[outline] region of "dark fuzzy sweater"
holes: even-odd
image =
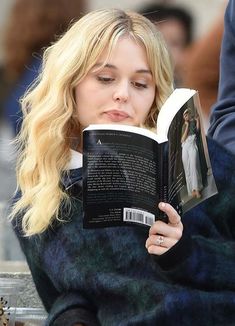
[[[148,236],[148,227],[132,226],[88,230],[82,228],[82,212],[80,199],[72,198],[72,209],[70,213],[62,212],[67,223],[56,225],[40,236],[22,237],[19,222],[15,229],[31,270],[38,292],[49,314],[46,325],[69,326],[79,322],[88,326],[99,325],[106,326],[205,325],[235,325],[235,162],[235,158],[214,142],[209,140],[209,147],[214,175],[215,175],[219,193],[187,213],[183,218],[185,229],[184,237],[169,251],[158,258],[148,254],[145,248],[145,242]],[[73,170],[71,176],[72,181],[79,180],[81,171]]]

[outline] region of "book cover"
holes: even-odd
[[[83,203],[84,215],[83,224],[85,228],[92,228],[125,225],[135,223],[150,226],[159,218],[167,222],[167,218],[158,208],[159,201],[169,202],[177,211],[180,215],[207,198],[217,193],[217,189],[211,168],[207,145],[202,123],[199,97],[196,91],[188,89],[176,89],[163,105],[159,114],[156,128],[157,132],[143,128],[117,124],[97,125],[91,125],[83,131]]]

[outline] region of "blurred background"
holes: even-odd
[[[199,0],[195,1],[191,0],[166,0],[161,1],[155,0],[156,1],[146,0],[121,0],[117,1],[113,0],[87,0],[87,11],[100,8],[111,7],[116,7],[126,9],[137,10],[144,5],[151,3],[168,3],[181,6],[189,10],[192,14],[195,20],[195,36],[197,37],[204,33],[209,27],[211,23],[213,23],[216,16],[221,10],[221,5],[226,1],[222,0]],[[0,7],[0,60],[2,60],[2,36],[3,30],[12,6],[16,0],[1,0]]]
[[[175,86],[183,86],[198,89],[201,97],[201,102],[203,109],[203,122],[207,130],[210,108],[216,100],[219,74],[219,54],[223,28],[223,16],[227,0],[170,0],[166,1],[136,0],[121,0],[117,2],[113,0],[9,0],[1,0],[0,5],[0,267],[2,261],[25,261],[23,257],[6,218],[10,200],[15,188],[15,176],[14,172],[15,158],[14,147],[11,141],[19,130],[21,116],[18,101],[25,90],[36,76],[40,63],[40,56],[42,49],[53,41],[55,36],[64,31],[72,19],[76,19],[91,10],[100,8],[113,7],[138,11],[147,15],[151,12],[161,14],[150,18],[162,32],[171,51],[175,69]],[[183,24],[180,23],[183,14]]]

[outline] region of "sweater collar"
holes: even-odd
[[[82,180],[82,154],[76,151],[71,149],[71,158],[68,165],[68,171],[67,171],[62,175],[61,182],[65,189],[66,191],[75,185],[77,185],[81,186]]]
[[[82,159],[83,155],[81,153],[71,149],[70,151],[71,153],[71,157],[70,161],[68,165],[69,170],[78,169],[76,168],[81,168],[82,166]]]

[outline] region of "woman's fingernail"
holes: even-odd
[[[167,205],[163,202],[160,203],[161,208],[163,208]]]

